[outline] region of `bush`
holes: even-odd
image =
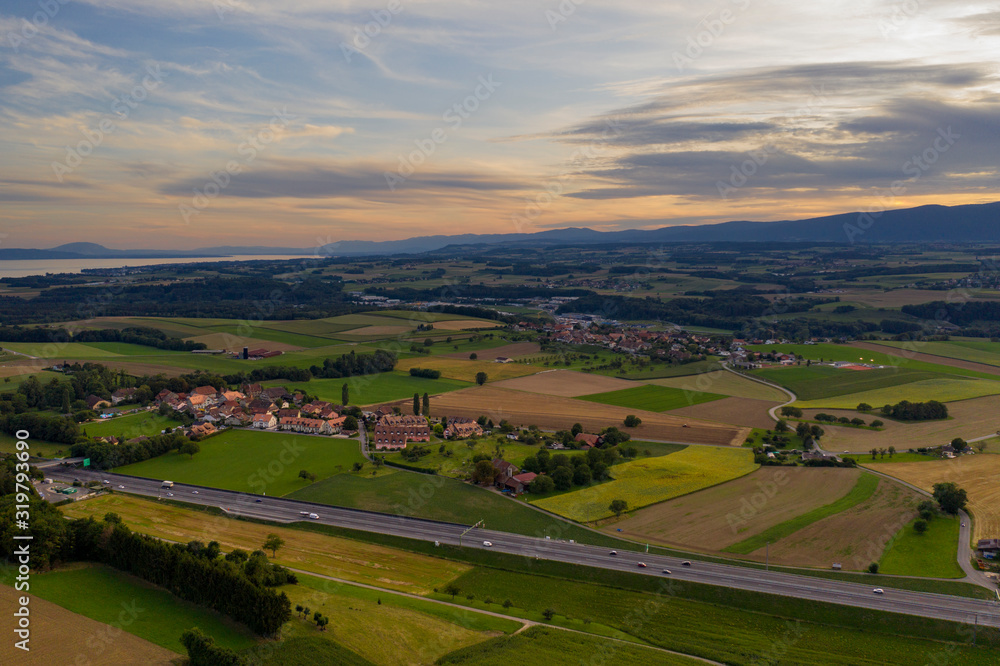
[[[216,645],[214,639],[202,632],[197,628],[193,628],[184,632],[180,639],[188,653],[190,666],[241,666],[244,662],[238,653],[228,648]]]
[[[439,379],[441,375],[441,371],[434,369],[427,369],[414,367],[409,369],[409,374],[412,376],[433,379]]]

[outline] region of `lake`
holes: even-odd
[[[232,256],[192,258],[188,257],[174,258],[90,259],[17,260],[0,262],[0,278],[23,277],[53,273],[80,273],[84,269],[135,267],[153,265],[203,263],[222,261],[274,260],[309,258],[301,255],[234,255]]]

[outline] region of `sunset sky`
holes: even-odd
[[[872,208],[997,201],[1000,144],[1000,4],[954,0],[722,0],[709,2],[630,0],[381,0],[370,2],[323,0],[3,0],[0,11],[0,247],[50,247],[70,241],[91,241],[118,248],[192,248],[221,244],[307,247],[345,239],[397,239],[428,234],[526,232],[573,226],[607,230],[751,219],[793,219]]]

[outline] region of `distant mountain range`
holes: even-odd
[[[871,214],[856,212],[801,220],[768,222],[737,221],[699,226],[670,226],[652,230],[631,230],[604,232],[583,228],[568,228],[534,233],[437,235],[390,241],[340,241],[316,248],[295,248],[248,246],[218,246],[190,250],[110,249],[97,244],[84,242],[71,243],[48,249],[0,249],[0,260],[65,259],[211,258],[239,255],[361,256],[423,253],[457,245],[531,244],[539,245],[629,243],[742,242],[802,242],[856,244],[912,242],[1000,243],[1000,202],[993,203],[955,206],[930,205]]]

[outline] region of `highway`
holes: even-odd
[[[45,469],[46,475],[56,480],[70,482],[74,479],[108,481],[115,491],[161,498],[172,492],[172,499],[193,504],[219,507],[230,514],[278,522],[309,521],[308,513],[319,514],[316,523],[430,541],[482,549],[487,540],[492,550],[528,557],[648,575],[652,578],[709,584],[759,592],[985,626],[1000,627],[1000,606],[998,602],[888,588],[881,595],[873,593],[873,587],[855,583],[692,560],[690,566],[684,566],[678,558],[617,548],[617,555],[611,555],[608,548],[476,528],[461,538],[468,526],[326,506],[311,503],[180,484],[168,490],[161,488],[161,481],[78,469],[66,469],[56,466]],[[669,595],[671,587],[650,581],[650,590]],[[648,566],[639,568],[640,561]]]

